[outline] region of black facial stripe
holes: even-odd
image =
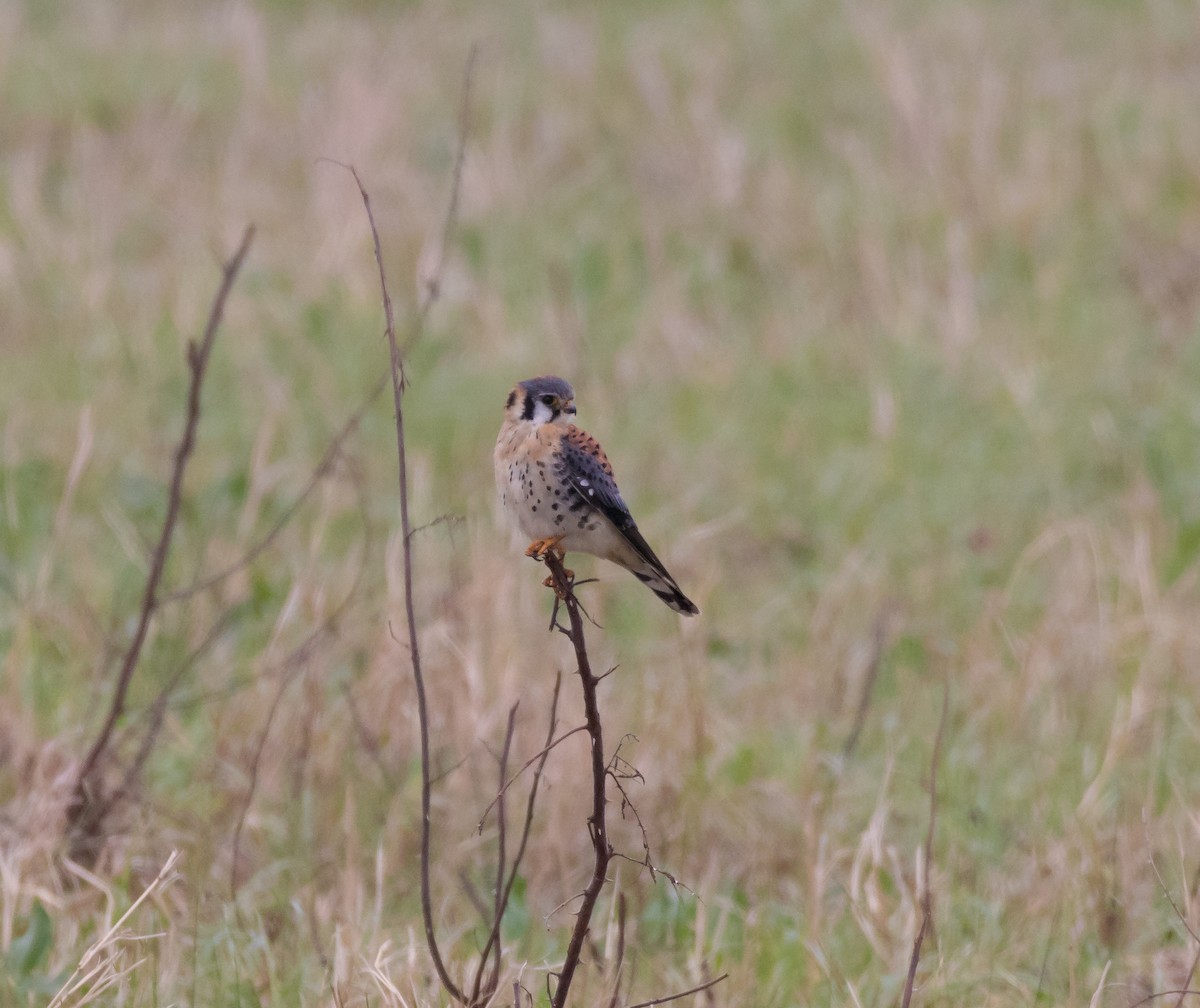
[[[528,421],[533,419],[535,402],[532,394],[526,392],[525,397],[522,414],[522,419]]]
[[[514,390],[509,393],[506,403],[506,409],[512,407],[516,399],[517,392]]]

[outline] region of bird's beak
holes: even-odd
[[[563,406],[563,412],[573,416],[577,414],[576,406],[572,400],[568,400]]]

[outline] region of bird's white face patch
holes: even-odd
[[[558,413],[553,406],[544,402],[538,397],[534,401],[532,420],[533,424],[544,424],[552,421],[557,417]]]

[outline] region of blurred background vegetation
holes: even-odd
[[[258,234],[218,338],[166,588],[178,591],[238,560],[284,516],[387,364],[370,233],[346,161],[370,189],[397,306],[407,313],[439,255],[468,51],[478,45],[458,221],[438,302],[411,357],[408,411],[415,516],[418,533],[417,608],[430,671],[438,769],[436,911],[461,965],[481,942],[469,892],[486,893],[492,824],[477,837],[509,706],[520,701],[515,752],[522,761],[540,747],[555,669],[571,670],[566,643],[544,632],[550,600],[495,512],[489,457],[506,390],[518,379],[552,371],[576,385],[580,423],[603,441],[641,526],[704,614],[685,623],[614,567],[587,591],[596,666],[620,665],[603,692],[609,736],[647,778],[632,790],[659,864],[688,884],[688,892],[622,864],[613,886],[629,900],[627,1004],[731,973],[707,1004],[895,1004],[918,926],[932,749],[948,686],[930,885],[935,921],[917,977],[920,1004],[1131,1004],[1156,991],[1194,985],[1200,809],[1200,397],[1200,24],[1194,3],[783,2],[605,3],[7,2],[0,12],[0,1006],[41,1004],[177,848],[181,877],[141,908],[114,987],[71,1004],[442,1004],[423,952],[415,878],[419,780],[402,608],[392,418],[380,398],[267,550],[219,584],[162,608],[135,680],[122,754],[128,759],[155,695],[183,670],[141,789],[116,819],[91,874],[64,866],[61,830],[74,769],[100,724],[135,617],[184,412],[186,343],[200,332],[224,260],[249,222]],[[588,868],[582,743],[556,751],[507,933],[506,976],[542,998]],[[577,1003],[607,1003],[607,981],[593,968],[578,981]],[[613,954],[608,901],[591,959]],[[615,839],[637,858],[641,841],[631,820]],[[563,724],[579,720],[573,683]]]

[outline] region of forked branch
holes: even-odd
[[[212,349],[228,296],[253,239],[254,227],[248,226],[235,253],[224,265],[222,281],[212,303],[205,330],[199,343],[188,342],[187,357],[190,377],[184,430],[175,452],[166,511],[144,587],[138,619],[133,636],[123,658],[105,719],[77,774],[71,803],[67,811],[66,831],[70,841],[72,857],[85,862],[93,861],[97,853],[99,834],[115,799],[104,794],[99,778],[103,762],[109,751],[117,725],[125,712],[129,688],[143,649],[151,621],[160,605],[159,589],[181,506],[184,475],[194,447],[200,416],[201,393]]]

